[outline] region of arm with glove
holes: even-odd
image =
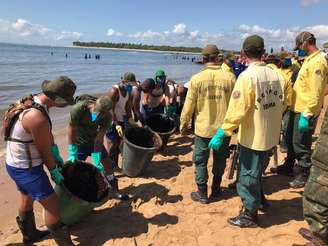
[[[31,133],[33,141],[35,144],[37,149],[40,153],[43,161],[49,170],[52,178],[56,184],[61,184],[65,178],[61,174],[59,165],[63,164],[63,160],[60,158],[58,147],[54,145],[53,138],[54,140],[51,130],[49,122],[41,112],[37,110],[32,110],[25,114],[22,120],[22,123],[25,129]]]

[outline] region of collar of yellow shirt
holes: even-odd
[[[317,51],[313,53],[307,57],[305,58],[304,62],[308,62],[309,61],[319,54],[321,54],[321,50],[317,50]]]
[[[220,66],[215,64],[208,64],[207,66],[206,64],[202,70],[211,69],[220,69]]]

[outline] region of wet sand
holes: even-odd
[[[294,243],[305,243],[305,241],[297,232],[300,227],[307,227],[302,215],[302,189],[292,189],[287,186],[291,178],[268,174],[264,177],[264,188],[266,196],[271,205],[267,212],[259,214],[259,228],[251,229],[242,229],[231,226],[225,221],[229,218],[237,215],[241,207],[241,202],[235,191],[226,188],[231,181],[227,179],[227,171],[224,177],[223,184],[224,190],[222,198],[205,205],[193,202],[190,197],[190,192],[196,189],[192,159],[192,136],[183,137],[175,134],[164,152],[155,156],[152,163],[143,176],[136,178],[129,178],[119,173],[116,173],[119,178],[119,185],[121,189],[132,197],[129,201],[110,200],[76,225],[71,228],[74,241],[83,245],[133,245],[238,245],[242,246],[267,245],[290,245]],[[1,211],[0,216],[0,238],[1,244],[10,245],[17,245],[22,238],[15,223],[15,219],[18,199],[15,187],[2,168],[0,172],[0,207]],[[63,158],[67,157],[67,145],[65,130],[56,134],[56,142],[61,146]],[[43,225],[40,206],[36,204],[37,224]],[[49,239],[35,245],[55,245],[53,240]],[[279,162],[283,161],[284,155],[279,154]],[[211,170],[212,161],[209,160],[209,171]],[[229,161],[226,167],[228,171]]]

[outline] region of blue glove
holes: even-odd
[[[224,130],[221,128],[219,128],[216,133],[212,138],[208,146],[211,149],[218,151],[220,148],[223,142],[223,139],[225,136]]]
[[[58,167],[51,169],[50,172],[52,178],[54,182],[58,185],[60,185],[64,180],[64,178],[60,171]]]
[[[298,124],[298,129],[299,127],[300,132],[305,132],[309,130],[310,128],[309,118],[307,117],[302,113],[301,112]]]
[[[78,159],[78,148],[76,144],[69,144],[68,155],[69,153],[68,160],[69,161],[73,163],[77,161]]]
[[[101,152],[93,152],[91,155],[92,161],[93,159],[93,164],[99,173],[100,172],[104,172],[104,167],[101,163]]]
[[[60,166],[63,166],[64,162],[61,156],[60,157],[60,153],[57,145],[55,144],[52,145],[50,150],[54,158],[56,163]]]

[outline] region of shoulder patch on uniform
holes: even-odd
[[[319,69],[315,71],[316,76],[317,75],[321,75],[321,70]]]
[[[240,91],[237,90],[233,92],[232,96],[234,99],[238,99],[239,98],[241,94]]]

